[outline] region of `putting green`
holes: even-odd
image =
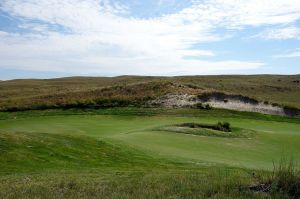
[[[260,169],[273,169],[273,161],[278,161],[283,156],[288,157],[292,157],[299,166],[300,160],[300,125],[296,123],[280,122],[261,120],[237,118],[206,117],[192,117],[166,116],[131,116],[109,115],[70,115],[68,116],[49,116],[25,118],[6,120],[0,120],[0,126],[1,130],[12,133],[17,132],[84,135],[116,144],[125,145],[147,153],[152,156],[165,158],[180,162],[186,162],[198,164],[223,164],[236,167]],[[229,138],[198,136],[168,132],[160,131],[153,131],[152,129],[159,126],[188,122],[209,123],[214,124],[219,121],[225,121],[230,122],[232,126],[242,128],[255,130],[257,132],[253,138]]]

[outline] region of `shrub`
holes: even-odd
[[[223,124],[223,128],[228,129],[226,130],[231,130],[230,123],[228,122],[224,122]]]
[[[185,123],[177,125],[178,126],[182,127],[197,128],[206,128],[220,131],[227,132],[231,132],[232,129],[231,128],[230,123],[226,122],[218,122],[218,123],[214,125],[209,124],[205,124],[189,123]]]
[[[223,122],[218,122],[216,126],[217,130],[228,132],[232,131],[231,130],[230,123],[226,122],[221,123]]]

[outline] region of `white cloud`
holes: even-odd
[[[215,42],[227,38],[231,33],[221,35],[216,33],[217,28],[232,29],[237,31],[248,26],[255,26],[289,24],[293,23],[300,18],[300,2],[296,0],[273,0],[270,4],[270,0],[213,0],[195,1],[194,5],[177,13],[149,19],[134,18],[129,16],[130,8],[113,1],[101,0],[4,0],[0,4],[0,8],[12,16],[24,20],[20,27],[29,31],[29,33],[0,33],[0,64],[5,67],[34,70],[55,71],[98,72],[104,71],[108,72],[113,71],[120,74],[145,74],[157,72],[162,74],[171,72],[182,71],[189,74],[204,73],[215,71],[252,69],[262,67],[262,62],[228,60],[220,61],[204,61],[202,57],[208,57],[217,56],[217,52],[205,49],[195,49],[193,45],[205,42]],[[197,59],[184,59],[187,57],[197,57]]]
[[[290,51],[284,54],[274,56],[277,58],[296,58],[300,57],[300,49],[297,49],[293,51]]]
[[[292,23],[300,19],[300,2],[297,0],[284,0],[286,1],[278,0],[211,0],[200,0],[198,4],[190,8],[183,10],[187,17],[193,20],[206,21],[212,24],[229,28],[241,28],[245,26],[257,26],[268,25],[285,24]]]
[[[9,33],[2,31],[0,31],[0,37],[4,37],[9,35]]]
[[[264,39],[268,40],[275,39],[279,40],[296,39],[300,39],[300,28],[294,26],[290,26],[288,27],[278,28],[268,29],[254,36],[255,37],[263,38]]]

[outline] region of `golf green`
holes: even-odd
[[[283,157],[292,157],[297,165],[300,163],[300,124],[284,121],[272,121],[260,119],[259,120],[239,117],[205,116],[194,117],[190,116],[162,115],[149,116],[119,115],[63,115],[61,116],[51,116],[20,118],[1,120],[0,125],[2,131],[13,134],[18,132],[36,134],[46,133],[49,134],[70,135],[79,136],[83,135],[110,143],[119,146],[126,146],[149,155],[156,158],[164,158],[173,161],[185,163],[190,163],[198,165],[208,165],[221,164],[234,167],[260,169],[273,169],[273,162],[277,162]],[[154,129],[161,126],[186,122],[193,122],[214,124],[220,121],[227,121],[234,127],[249,129],[257,131],[254,137],[248,138],[234,138],[203,136],[192,135],[161,131],[155,131]]]

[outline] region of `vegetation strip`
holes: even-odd
[[[163,131],[179,133],[194,135],[199,136],[207,136],[229,138],[252,138],[256,133],[256,132],[252,130],[233,127],[230,127],[229,123],[225,122],[226,123],[220,123],[220,121],[217,125],[210,124],[188,123],[170,125],[159,127],[154,128],[153,131]]]

